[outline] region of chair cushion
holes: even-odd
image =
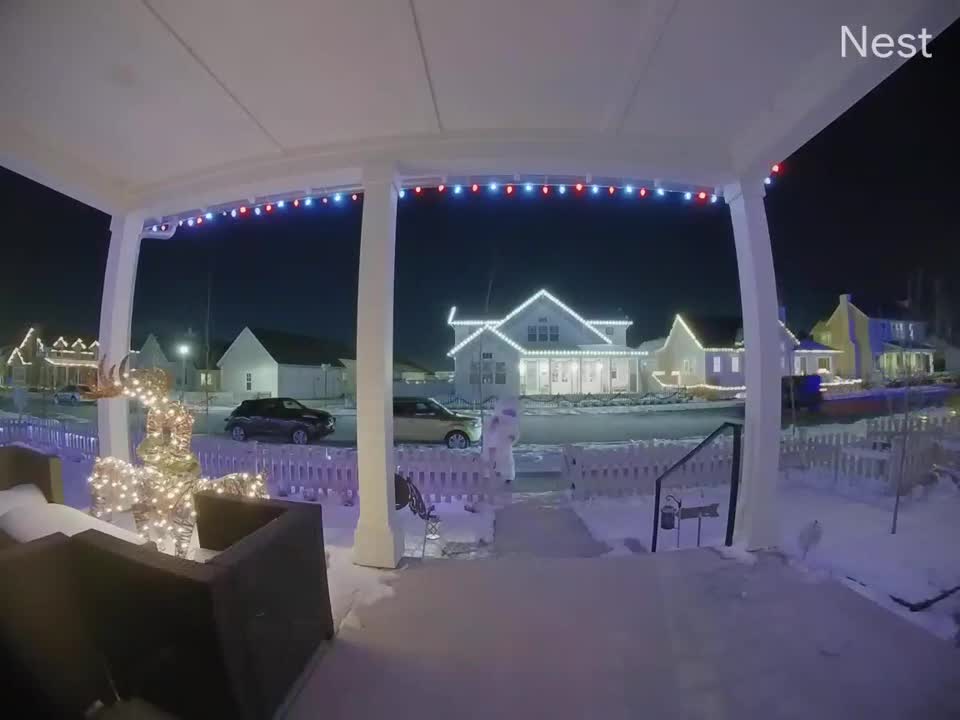
[[[14,486],[9,489],[0,491],[0,516],[4,515],[7,511],[15,507],[26,505],[46,505],[47,501],[42,491],[37,486],[27,483]]]
[[[52,503],[48,504],[32,504],[21,506],[0,516],[0,531],[4,532],[18,542],[25,543],[57,532],[70,536],[92,529],[134,544],[143,544],[147,541],[134,533],[89,515],[79,510],[63,505]]]

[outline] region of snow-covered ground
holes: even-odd
[[[891,535],[893,498],[864,497],[854,498],[807,486],[805,479],[793,471],[789,485],[783,480],[779,489],[779,506],[782,549],[786,559],[814,579],[831,576],[940,637],[952,640],[958,632],[956,613],[960,613],[960,592],[924,611],[912,612],[891,600],[892,595],[909,602],[923,601],[960,584],[960,491],[951,480],[941,479],[935,484],[918,488],[913,495],[901,500],[897,535]],[[650,547],[653,519],[653,496],[575,500],[573,507],[595,538],[612,546],[614,555],[631,552],[630,547]],[[721,545],[725,534],[728,487],[696,489],[663,489],[678,495],[685,506],[719,503],[719,518],[703,519],[702,545]],[[821,539],[804,555],[800,540],[801,532],[816,520],[821,526]],[[679,547],[695,547],[697,520],[683,520],[680,525]],[[677,532],[660,530],[659,551],[677,548]]]
[[[329,497],[318,501],[323,507],[324,541],[327,553],[328,579],[335,629],[339,630],[344,623],[355,622],[354,609],[392,594],[391,583],[403,569],[388,571],[358,566],[352,560],[353,538],[359,514],[359,506],[344,506],[337,498]],[[455,545],[474,546],[492,544],[494,509],[484,504],[478,507],[476,512],[465,511],[463,503],[436,503],[436,512],[440,519],[440,539],[426,541],[425,557],[444,557],[444,549]],[[419,559],[424,537],[424,522],[407,510],[397,511],[395,518],[403,525],[405,540],[405,556]]]

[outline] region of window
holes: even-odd
[[[731,371],[736,373],[740,371],[740,359],[739,355],[731,355]]]
[[[549,342],[559,342],[559,327],[555,325],[551,325],[549,328]]]
[[[818,358],[818,370],[824,370],[829,372],[831,370],[830,365],[830,356],[822,356]]]
[[[213,373],[208,371],[199,371],[199,382],[201,387],[208,387],[213,386]]]
[[[502,385],[506,384],[506,362],[495,362],[495,384]]]
[[[802,369],[801,362],[802,358],[798,356],[794,356],[794,375],[800,375],[805,374]]]
[[[832,345],[832,332],[823,332],[822,335],[822,343],[826,345]]]
[[[911,340],[915,338],[915,327],[913,323],[909,323],[908,326],[908,333],[909,337]]]
[[[617,364],[611,360],[610,367],[610,376],[611,380],[617,379]]]
[[[722,360],[720,356],[714,356],[712,360],[713,373],[720,373],[722,369]]]
[[[527,329],[527,338],[529,342],[537,342],[537,326],[533,325],[529,325]]]
[[[548,342],[548,325],[538,325],[538,341],[543,342]]]
[[[611,336],[615,333],[613,328],[608,326],[604,328],[604,332],[607,336]]]
[[[470,364],[470,372],[469,381],[470,385],[478,385],[480,382],[480,362],[476,360],[472,360]]]
[[[494,379],[493,376],[493,371],[494,363],[492,359],[487,359],[485,357],[482,362],[481,371],[481,384],[492,384]],[[492,358],[492,353],[484,353],[484,356],[488,356]]]
[[[245,373],[245,387],[246,391],[252,391],[252,373]]]
[[[304,408],[299,402],[291,399],[283,399],[282,404],[284,409],[295,410],[299,410]]]
[[[690,358],[684,358],[682,363],[683,373],[693,373],[693,364]]]

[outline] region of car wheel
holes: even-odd
[[[470,442],[469,438],[463,431],[452,431],[446,435],[445,441],[448,448],[455,449],[464,449],[470,446]]]
[[[299,428],[294,430],[291,437],[293,443],[297,445],[306,445],[309,441],[309,435],[305,429]]]
[[[247,434],[244,428],[240,425],[236,425],[231,428],[230,433],[231,437],[235,440],[241,442],[245,441],[247,438]]]

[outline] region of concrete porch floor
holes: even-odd
[[[344,628],[330,650],[317,662],[289,707],[289,718],[641,718],[960,718],[960,665],[957,650],[901,620],[833,581],[815,581],[784,565],[777,556],[764,556],[753,566],[726,559],[708,549],[649,555],[589,558],[542,558],[520,554],[475,561],[430,561],[413,564],[398,574],[394,596],[357,611],[357,621]]]

